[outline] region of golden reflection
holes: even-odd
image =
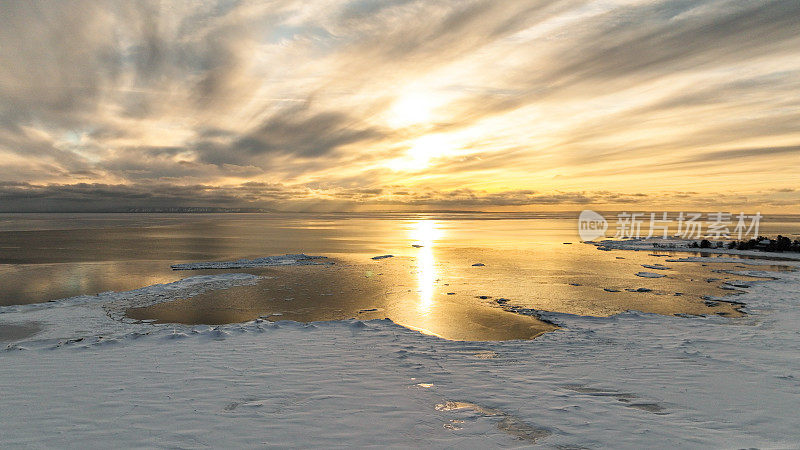
[[[434,286],[436,282],[436,266],[433,251],[434,242],[440,237],[440,232],[435,221],[425,219],[414,223],[411,230],[411,237],[415,242],[414,246],[418,248],[417,261],[419,299],[418,308],[419,312],[424,316],[429,314],[434,305]]]

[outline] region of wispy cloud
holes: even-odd
[[[239,206],[315,208],[456,207],[509,208],[596,204],[702,202],[722,191],[730,202],[758,199],[779,209],[798,208],[790,194],[796,187],[800,134],[800,36],[796,31],[800,8],[797,1],[532,1],[528,2],[376,0],[372,1],[241,1],[187,2],[110,1],[6,2],[0,8],[0,182],[0,209],[111,208],[118,206]]]

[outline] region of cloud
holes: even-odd
[[[413,192],[390,188],[321,188],[317,186],[288,186],[280,184],[251,182],[234,185],[178,185],[166,183],[152,184],[114,184],[84,183],[39,185],[23,182],[1,182],[0,187],[0,212],[36,211],[41,212],[70,212],[127,211],[175,208],[203,208],[207,207],[288,211],[303,211],[323,208],[327,210],[434,209],[503,209],[507,207],[551,207],[572,209],[577,207],[619,205],[644,209],[659,197],[641,193],[623,194],[605,191],[559,192],[545,193],[528,190],[518,190],[495,192],[467,189],[444,191],[433,189],[421,189]],[[667,193],[662,197],[680,197],[680,193]]]
[[[225,163],[243,163],[263,155],[282,154],[290,154],[299,158],[311,158],[324,156],[345,145],[376,140],[382,136],[380,130],[359,124],[358,120],[341,111],[327,112],[318,112],[310,111],[309,104],[305,103],[279,112],[265,120],[259,127],[238,138],[229,145],[221,148],[201,141],[197,145],[202,160],[216,164]]]
[[[62,199],[70,208],[163,205],[270,205],[292,199],[297,207],[329,208],[366,205],[408,207],[469,205],[483,208],[641,201],[628,192],[642,192],[652,201],[669,202],[660,192],[686,192],[687,179],[694,194],[681,195],[686,202],[707,197],[722,185],[751,198],[765,186],[792,190],[800,115],[800,37],[795,30],[800,4],[792,0],[745,2],[736,0],[672,1],[534,1],[530,2],[389,0],[305,1],[76,1],[8,2],[0,15],[0,181],[26,184],[6,185],[3,209],[58,208]]]

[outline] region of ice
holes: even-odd
[[[669,270],[672,268],[659,264],[642,264],[642,267],[651,269],[656,270]]]
[[[255,275],[242,273],[226,273],[215,275],[201,275],[185,278],[175,282],[162,284],[157,284],[129,291],[119,292],[110,291],[93,295],[85,295],[41,303],[6,306],[0,306],[0,313],[18,312],[74,306],[96,303],[106,307],[122,305],[129,307],[149,306],[150,305],[192,296],[211,290],[228,288],[238,286],[255,284],[260,277]]]
[[[508,433],[520,439],[534,443],[538,440],[548,437],[551,433],[549,430],[542,428],[537,428],[526,423],[514,416],[503,411],[498,410],[482,406],[471,402],[453,401],[447,401],[435,406],[436,411],[449,412],[453,411],[464,412],[468,412],[471,416],[484,417],[501,418],[496,423],[497,429]],[[465,423],[466,421],[460,420],[458,421],[450,421],[456,423]],[[458,429],[463,429],[463,427],[458,427]]]
[[[213,269],[227,269],[250,268],[272,266],[305,265],[330,264],[326,257],[322,256],[314,256],[303,254],[285,254],[287,255],[261,257],[254,259],[242,259],[234,261],[210,262],[200,262],[176,264],[170,266],[174,270],[190,270]]]
[[[370,259],[377,260],[389,258],[395,257],[393,256],[395,255],[388,254],[387,255],[383,255],[371,257],[373,258]]]
[[[605,251],[617,250],[652,251],[656,249],[673,252],[690,252],[695,253],[749,256],[753,256],[761,258],[768,258],[793,261],[800,261],[800,253],[784,252],[780,253],[776,252],[766,252],[755,250],[742,250],[722,248],[694,248],[689,246],[696,240],[648,238],[649,239],[606,240],[595,242],[588,242]]]
[[[273,322],[262,320],[216,327],[127,322],[110,313],[131,304],[173,299],[199,291],[252,282],[257,278],[246,274],[202,276],[136,290],[0,309],[0,325],[36,323],[39,333],[10,341],[0,355],[0,433],[3,447],[163,447],[464,447],[475,448],[538,445],[556,448],[594,447],[795,448],[797,441],[797,409],[800,404],[800,308],[800,272],[773,272],[777,280],[747,281],[753,287],[735,298],[746,304],[746,317],[673,317],[632,311],[609,317],[589,317],[538,311],[540,316],[563,327],[531,341],[475,342],[447,341],[403,328],[387,320],[320,322],[308,325],[289,321]],[[457,407],[435,408],[453,402]]]
[[[656,273],[651,272],[647,272],[641,271],[643,272],[638,272],[634,275],[641,277],[648,278],[662,278],[666,276],[667,275]]]

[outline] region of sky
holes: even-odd
[[[260,208],[291,211],[444,210],[529,211],[595,208],[649,211],[686,209],[800,213],[800,1],[556,1],[410,0],[226,1],[64,1],[4,1],[0,3],[0,211],[96,211],[132,208],[189,207]]]

